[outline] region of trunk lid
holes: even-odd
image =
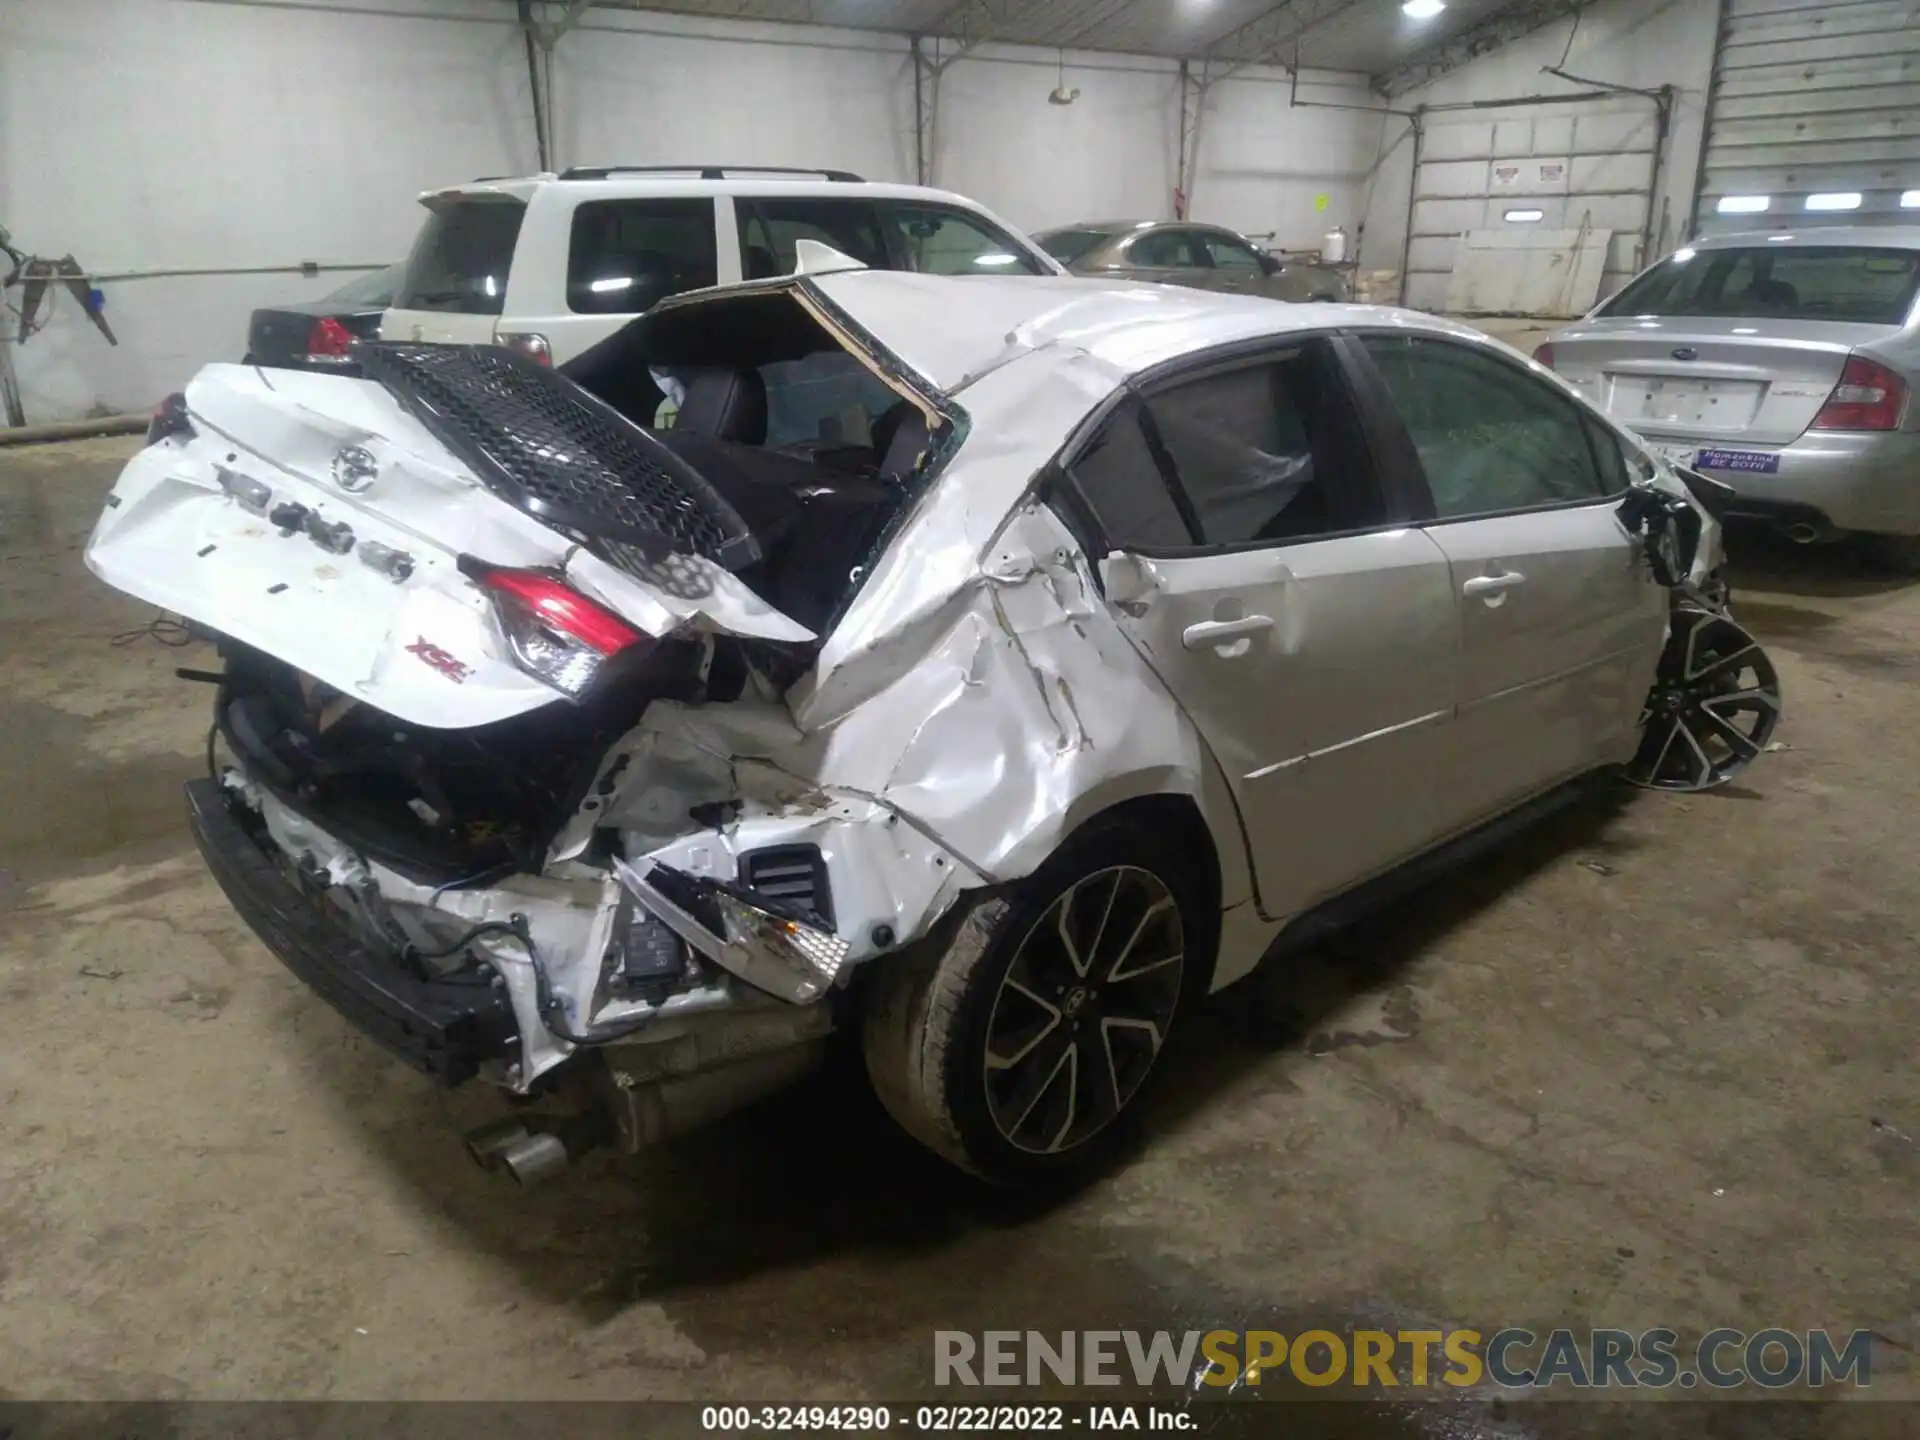
[[[517,665],[491,598],[459,567],[463,555],[497,566],[550,569],[581,593],[656,638],[690,627],[788,643],[811,640],[811,632],[769,606],[726,568],[753,556],[756,543],[734,513],[677,456],[561,377],[495,347],[438,351],[427,365],[401,347],[370,345],[356,355],[384,381],[229,365],[207,366],[185,392],[194,433],[147,446],[123,471],[89,543],[86,563],[106,583],[278,658],[344,694],[416,725],[457,729],[498,722],[563,698]]]
[[[1849,354],[1892,333],[1887,326],[1829,321],[1684,317],[1667,319],[1620,316],[1587,321],[1553,336],[1553,369],[1616,419],[1650,436],[1784,446],[1803,434],[1834,389]]]

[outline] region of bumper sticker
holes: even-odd
[[[1774,453],[1750,452],[1711,449],[1703,449],[1697,454],[1695,468],[1739,472],[1768,474],[1777,473],[1779,468],[1779,455]]]

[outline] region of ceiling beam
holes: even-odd
[[[1432,82],[1465,65],[1490,54],[1557,21],[1573,17],[1595,0],[1516,0],[1485,19],[1452,36],[1443,39],[1419,51],[1391,69],[1374,77],[1374,88],[1390,99]]]
[[[1291,71],[1294,62],[1288,52],[1305,34],[1361,3],[1365,0],[1284,0],[1216,39],[1205,48],[1203,85],[1210,85],[1257,64],[1278,64]]]

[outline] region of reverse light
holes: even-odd
[[[1554,363],[1554,345],[1550,342],[1543,342],[1535,348],[1532,354],[1532,359],[1537,363],[1552,370]]]
[[[463,556],[459,568],[489,594],[515,662],[529,674],[576,700],[584,695],[610,660],[651,639],[547,570],[496,568]]]
[[[355,336],[337,317],[327,316],[315,321],[307,336],[305,359],[311,363],[344,365],[350,363],[349,352],[355,341]]]
[[[1838,383],[1809,428],[1817,430],[1888,431],[1899,428],[1909,387],[1900,376],[1887,367],[1865,356],[1854,354],[1848,358]]]
[[[177,435],[190,437],[194,434],[183,393],[175,393],[169,395],[154,408],[146,431],[145,444],[150,445]]]
[[[552,366],[551,348],[546,336],[535,333],[517,333],[499,335],[499,342],[502,346],[543,366]]]

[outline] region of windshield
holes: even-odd
[[[1896,325],[1904,322],[1920,285],[1920,252],[1887,246],[1762,246],[1679,251],[1629,285],[1599,312],[1604,316],[1696,316],[1780,318]]]
[[[1065,229],[1047,232],[1034,237],[1038,245],[1061,264],[1070,266],[1109,238],[1107,232],[1091,229]]]
[[[522,202],[495,198],[473,199],[441,204],[431,210],[404,268],[405,273],[393,301],[394,308],[488,315],[502,314],[509,269],[525,208]]]
[[[394,265],[355,278],[324,297],[328,302],[344,305],[389,306],[404,270],[402,265]]]

